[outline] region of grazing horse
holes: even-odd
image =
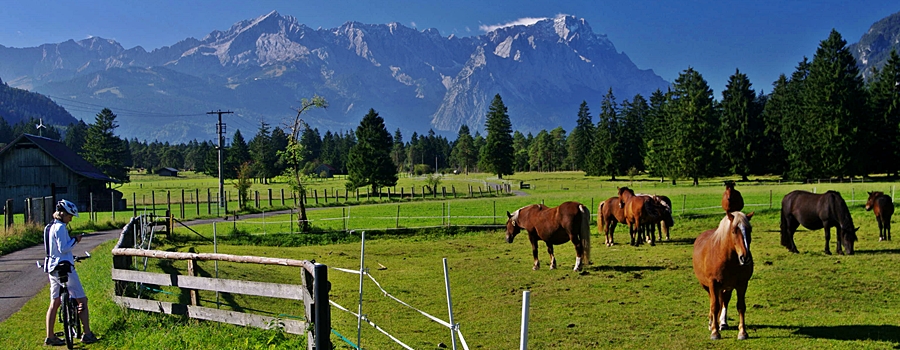
[[[877,191],[875,192],[868,192],[869,196],[865,206],[866,211],[873,210],[879,227],[879,241],[891,240],[891,217],[894,211],[894,205],[890,196],[885,195],[883,192]]]
[[[810,230],[824,229],[825,235],[825,254],[831,255],[830,246],[830,228],[835,226],[837,237],[837,254],[843,254],[842,245],[846,250],[848,255],[852,255],[854,251],[854,243],[857,239],[856,231],[860,228],[854,226],[850,213],[845,201],[837,191],[828,191],[822,195],[800,190],[796,190],[786,194],[782,201],[781,218],[781,244],[791,252],[798,253],[793,237],[797,229],[801,225]]]
[[[708,292],[710,302],[709,321],[708,325],[711,332],[710,339],[720,339],[719,331],[727,327],[726,320],[726,310],[733,290],[737,290],[737,307],[739,315],[739,326],[738,339],[742,340],[748,338],[745,325],[745,313],[746,309],[745,296],[749,281],[753,273],[753,262],[750,248],[752,228],[749,222],[754,213],[746,214],[738,211],[727,213],[725,217],[721,220],[717,229],[705,231],[698,236],[694,243],[693,254],[693,270],[702,287]]]
[[[725,184],[726,189],[723,194],[722,201],[722,206],[726,213],[734,211],[741,211],[744,206],[744,202],[741,193],[735,189],[735,181],[726,181]]]
[[[620,204],[619,197],[611,197],[600,203],[598,207],[598,233],[605,233],[605,242],[606,246],[614,246],[614,232],[618,223],[626,224],[624,210]]]
[[[550,269],[556,269],[556,262],[553,245],[563,244],[571,240],[574,245],[577,256],[574,271],[582,270],[583,264],[590,264],[590,224],[591,214],[587,207],[577,202],[565,202],[557,207],[551,208],[541,204],[536,204],[523,207],[508,215],[506,241],[511,244],[515,236],[522,230],[527,231],[532,247],[534,261],[533,270],[538,270],[540,265],[538,258],[538,241],[545,241],[551,260]]]
[[[653,236],[657,230],[659,233],[659,240],[663,240],[662,234],[665,233],[665,240],[670,240],[669,232],[670,228],[674,226],[674,221],[672,215],[672,203],[669,197],[662,195],[657,196],[655,195],[637,194],[640,195],[644,195],[652,197],[655,201],[658,209],[658,219],[655,220],[655,224],[652,223],[645,227],[645,231],[649,233],[649,236]],[[652,237],[647,237],[648,241]]]
[[[620,205],[624,210],[625,221],[628,226],[631,240],[631,245],[636,246],[641,243],[641,237],[650,224],[655,224],[662,216],[660,208],[654,199],[649,196],[638,196],[633,193],[635,192],[627,187],[622,187],[618,189]],[[655,245],[655,241],[651,235],[650,246]]]

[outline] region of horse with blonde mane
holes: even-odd
[[[553,245],[559,245],[571,241],[575,247],[577,257],[574,270],[579,272],[585,264],[590,264],[590,223],[591,215],[589,209],[581,203],[569,201],[553,208],[540,204],[529,205],[521,208],[512,213],[507,212],[508,215],[506,241],[511,244],[515,236],[522,230],[528,231],[528,236],[531,243],[534,261],[532,270],[538,270],[540,266],[537,249],[539,241],[544,241],[551,259],[550,269],[557,268]]]
[[[749,281],[753,273],[753,261],[750,248],[752,228],[749,222],[754,213],[746,214],[736,211],[727,213],[725,217],[721,220],[717,229],[705,231],[698,236],[694,243],[693,254],[693,270],[702,287],[708,292],[710,304],[709,315],[709,329],[711,333],[710,339],[721,339],[719,331],[727,327],[726,318],[726,310],[733,290],[737,290],[737,307],[739,315],[738,339],[748,339],[745,324],[745,313],[746,309],[745,296]]]

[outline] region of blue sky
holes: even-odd
[[[848,43],[856,42],[874,22],[900,10],[899,1],[766,0],[748,1],[611,1],[603,0],[537,1],[429,0],[425,1],[383,0],[378,1],[310,0],[273,1],[269,0],[226,0],[222,1],[174,0],[133,1],[129,0],[27,1],[4,1],[0,17],[0,45],[11,47],[30,47],[73,39],[78,40],[94,36],[116,40],[126,48],[141,46],[147,50],[171,45],[188,37],[202,38],[213,30],[226,30],[236,22],[261,16],[273,10],[296,17],[299,21],[313,28],[334,28],[348,21],[378,24],[397,22],[420,30],[435,28],[445,35],[470,36],[484,33],[483,28],[515,21],[522,18],[552,17],[558,14],[567,14],[586,19],[596,33],[606,34],[620,52],[626,53],[639,68],[650,69],[671,83],[685,68],[693,67],[703,75],[719,99],[728,79],[738,68],[749,77],[754,89],[770,91],[772,82],[782,73],[789,75],[804,56],[812,57],[820,41],[826,39],[832,27],[840,32]]]

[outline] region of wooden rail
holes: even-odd
[[[329,298],[330,284],[327,278],[327,266],[310,261],[250,256],[242,256],[223,254],[206,254],[133,249],[135,230],[140,229],[140,218],[135,216],[123,230],[117,245],[112,251],[113,259],[112,279],[116,285],[115,302],[123,307],[151,312],[184,315],[192,318],[267,329],[278,323],[287,333],[307,335],[309,350],[333,348],[330,341],[331,323]],[[297,300],[303,301],[306,321],[293,320],[204,307],[199,306],[197,294],[198,290]],[[201,277],[194,276],[195,261],[223,261],[297,267],[301,267],[301,284],[285,284]],[[131,283],[145,283],[163,286],[178,287],[191,295],[191,304],[187,305],[136,298],[125,294],[126,286]],[[134,257],[189,261],[188,275],[157,273],[132,270]]]

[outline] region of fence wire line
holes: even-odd
[[[395,337],[390,334],[379,326],[375,324],[365,316],[361,316],[353,311],[349,310],[338,304],[332,300],[329,300],[329,303],[333,306],[354,316],[365,321],[368,324],[377,330],[381,332],[387,336],[391,339],[405,348],[411,350],[415,350]],[[359,349],[358,344],[355,348]]]

